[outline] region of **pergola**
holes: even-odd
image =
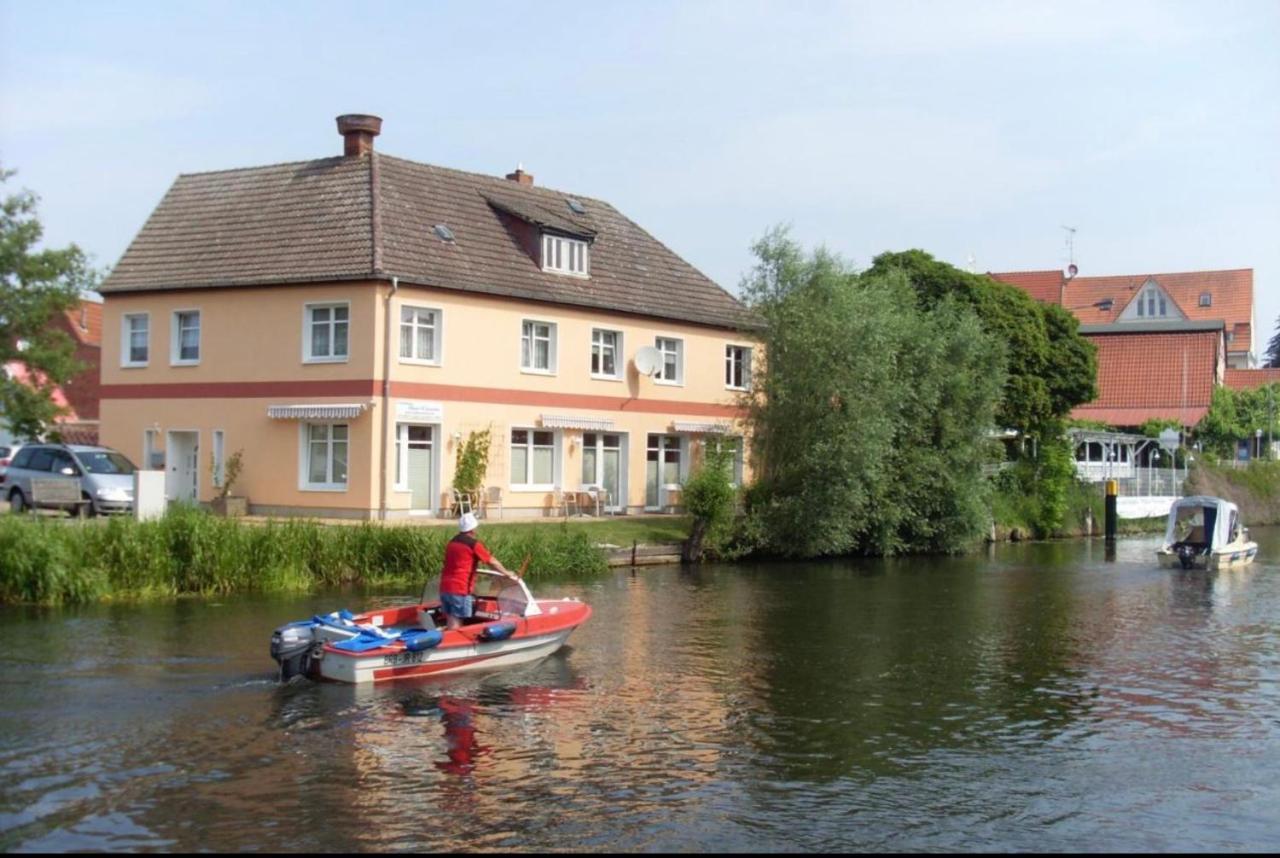
[[[1083,480],[1094,482],[1110,479],[1121,479],[1135,476],[1138,455],[1148,446],[1156,443],[1155,439],[1143,435],[1081,428],[1071,428],[1066,432],[1075,449],[1077,475]]]

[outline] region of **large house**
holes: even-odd
[[[1119,427],[1136,427],[1152,419],[1172,419],[1190,428],[1208,412],[1214,386],[1224,383],[1229,373],[1246,369],[1254,364],[1253,334],[1254,326],[1253,275],[1251,268],[1234,270],[1091,277],[1081,277],[1055,270],[990,273],[996,280],[1020,287],[1038,301],[1066,307],[1080,321],[1080,332],[1098,347],[1098,398],[1074,409],[1071,416]]]
[[[179,176],[103,285],[102,439],[150,466],[164,466],[172,499],[206,501],[213,497],[228,455],[243,449],[243,473],[233,493],[246,495],[255,513],[381,518],[447,512],[457,453],[474,432],[490,431],[491,444],[486,486],[500,496],[503,516],[543,514],[566,493],[602,486],[604,505],[618,512],[668,508],[706,437],[733,438],[743,469],[739,402],[759,353],[754,319],[738,301],[606,202],[537,186],[522,168],[500,178],[412,162],[373,151],[382,119],[361,114],[337,117],[344,150],[341,157]]]

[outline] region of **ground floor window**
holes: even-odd
[[[340,423],[307,423],[302,426],[304,445],[303,475],[303,488],[312,489],[346,490],[348,477],[349,425]]]
[[[552,430],[512,429],[510,444],[510,479],[513,488],[528,489],[549,489],[554,486],[556,470],[556,436]]]

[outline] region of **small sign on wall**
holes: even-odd
[[[413,400],[399,400],[396,404],[396,419],[403,422],[442,423],[444,416],[442,403],[433,401]]]

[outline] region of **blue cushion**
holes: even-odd
[[[483,641],[499,641],[509,638],[515,632],[516,628],[515,623],[500,623],[489,626],[480,634],[479,639]]]
[[[336,642],[332,644],[336,649],[352,652],[361,652],[387,645],[387,639],[362,633],[353,638],[347,640]]]
[[[436,647],[441,641],[444,635],[438,630],[415,630],[405,631],[399,639],[404,643],[406,650],[414,652]]]

